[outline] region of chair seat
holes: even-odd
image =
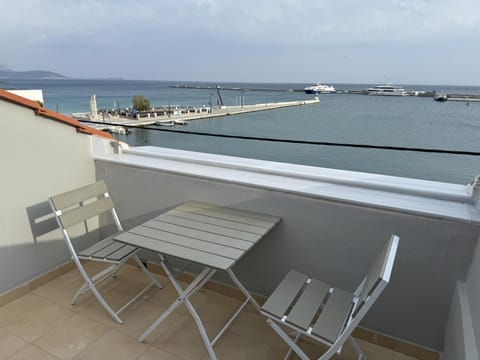
[[[294,326],[307,334],[312,334],[333,344],[341,332],[351,312],[353,303],[353,294],[347,292],[338,288],[334,288],[320,280],[311,278],[292,269],[274,291],[262,307],[262,312],[267,316]]]
[[[114,237],[119,235],[121,232],[112,235],[79,252],[78,254],[79,258],[84,259],[93,259],[107,261],[112,261],[119,262],[128,257],[132,255],[137,249],[137,248],[130,245],[120,243],[113,240]]]
[[[261,313],[267,317],[267,322],[270,326],[290,347],[285,359],[294,351],[303,360],[310,360],[310,358],[297,343],[301,335],[305,335],[316,341],[328,345],[328,349],[317,360],[327,360],[339,353],[346,340],[350,341],[358,355],[358,359],[367,359],[351,335],[354,330],[389,282],[398,247],[399,237],[393,234],[374,260],[367,275],[361,282],[353,294],[331,286],[319,280],[311,278],[294,270],[290,271],[273,292],[261,309]],[[294,332],[287,333],[284,328],[288,328]]]

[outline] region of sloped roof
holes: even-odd
[[[87,126],[72,118],[45,108],[41,106],[35,101],[30,100],[20,96],[16,95],[4,90],[0,89],[0,99],[22,106],[32,109],[36,115],[52,119],[53,120],[61,122],[76,128],[78,132],[91,135],[95,135],[111,139],[113,138],[112,135],[104,131],[98,130],[91,127]]]

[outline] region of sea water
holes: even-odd
[[[320,94],[320,104],[293,107],[189,122],[188,126],[175,126],[175,130],[305,141],[356,144],[480,152],[480,103],[471,103],[449,101],[441,103],[423,97],[389,97],[346,94]],[[344,147],[211,137],[170,132],[164,128],[154,130],[136,129],[128,136],[114,135],[121,140],[135,146],[150,145],[308,165],[466,184],[480,174],[480,157],[476,156]],[[46,107],[67,114],[89,111],[90,96],[95,92],[99,108],[124,108],[131,105],[132,95],[144,95],[154,106],[216,106],[220,100],[214,83],[110,80],[67,80],[3,80],[2,88],[43,88]],[[240,91],[220,90],[220,95],[225,105],[234,105],[312,99],[312,95],[291,90],[302,89],[306,84],[223,84],[218,84],[227,87],[273,89],[269,91]],[[480,87],[424,86],[406,86],[405,90],[439,90],[455,93],[480,94]],[[337,89],[359,90],[366,88],[369,84],[334,84]],[[193,89],[175,88],[176,84],[194,84],[208,89]]]

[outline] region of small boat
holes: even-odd
[[[333,86],[329,85],[324,85],[320,83],[316,83],[315,85],[306,87],[305,86],[304,90],[306,94],[323,94],[334,93],[337,91],[336,90]]]
[[[188,123],[187,121],[178,119],[179,120],[174,120],[174,124],[177,125],[187,125]]]
[[[433,98],[435,101],[444,102],[448,100],[447,94],[443,93],[435,93],[434,97]]]
[[[407,92],[401,87],[390,84],[392,83],[388,83],[384,85],[379,85],[366,89],[367,94],[370,95],[391,96],[406,96]]]
[[[128,135],[131,133],[131,129],[126,127],[120,126],[111,125],[104,128],[105,131],[112,133],[120,134],[124,135]]]
[[[161,126],[173,126],[175,125],[174,120],[158,120],[160,121],[156,121],[155,124]]]

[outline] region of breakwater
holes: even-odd
[[[234,87],[224,86],[216,85],[218,86],[206,85],[197,85],[179,84],[177,85],[171,85],[170,88],[187,89],[210,90],[215,90],[215,91],[219,90],[238,91],[251,91],[282,92],[304,92],[304,89],[283,88],[263,87]]]
[[[234,86],[210,85],[176,84],[178,85],[170,85],[169,88],[195,90],[207,90],[218,91],[222,90],[231,91],[236,91],[244,93],[247,92],[281,92],[304,93],[304,88],[276,87],[244,87]],[[445,92],[446,95],[449,100],[458,101],[480,101],[480,94],[452,93]],[[416,90],[406,91],[406,95],[410,96],[434,98],[434,97],[438,91],[429,89],[430,90]],[[367,89],[359,89],[337,88],[336,94],[355,95],[368,95]]]
[[[188,121],[249,113],[298,106],[318,104],[320,100],[317,98],[313,99],[298,101],[291,101],[235,106],[225,106],[213,108],[202,107],[196,108],[192,107],[178,108],[172,111],[160,112],[154,110],[147,112],[137,113],[134,118],[118,114],[113,114],[109,112],[105,113],[99,112],[95,117],[90,113],[73,113],[72,116],[78,120],[88,122],[91,126],[113,132],[123,132],[118,126],[122,127],[131,127],[151,125],[187,125]]]

